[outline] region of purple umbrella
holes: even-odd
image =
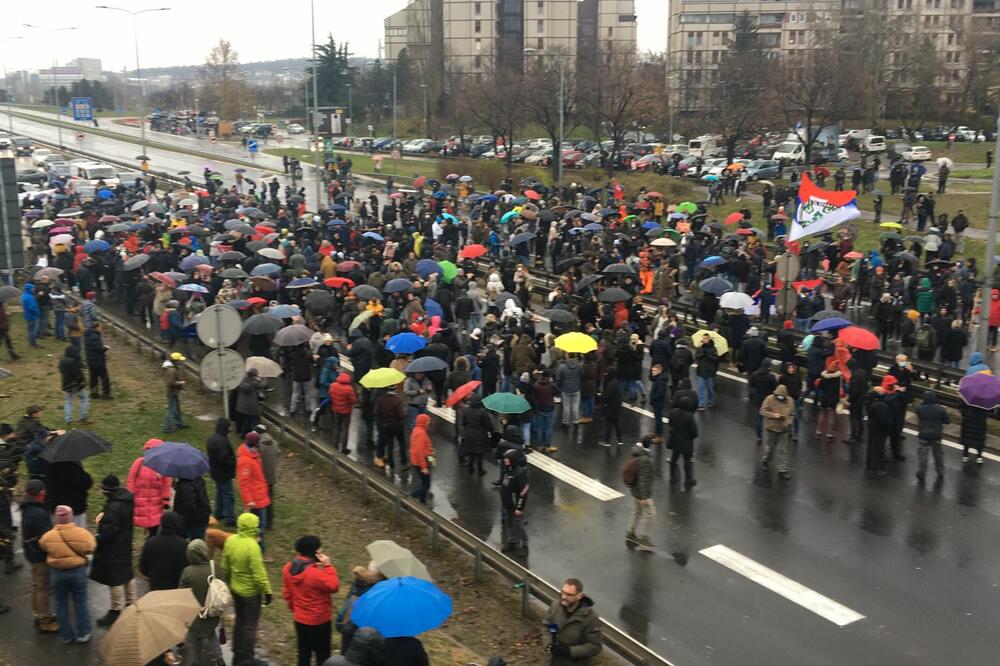
[[[968,405],[990,410],[1000,406],[1000,377],[982,372],[966,376],[961,379],[959,385],[959,394]]]
[[[815,333],[825,331],[835,330],[852,326],[855,324],[841,317],[831,317],[817,322],[810,328],[810,332]]]

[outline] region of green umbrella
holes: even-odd
[[[443,279],[445,283],[451,283],[456,276],[459,268],[452,262],[446,260],[438,262],[438,264],[441,268],[443,272]]]
[[[663,229],[663,233],[668,236],[670,236],[673,240],[677,241],[681,241],[681,234],[675,229],[669,228],[665,228],[667,229]]]
[[[692,214],[697,211],[697,204],[690,202],[682,202],[681,204],[677,205],[676,210],[678,212]]]
[[[107,227],[106,230],[111,233],[125,232],[129,230],[129,225],[124,223],[115,223]]]
[[[389,578],[410,576],[432,582],[431,577],[425,565],[409,550],[390,540],[377,540],[367,545],[366,549],[379,573]]]
[[[893,240],[899,242],[903,242],[903,237],[899,234],[895,232],[886,232],[880,235],[880,240]]]
[[[210,174],[209,178],[213,180],[220,181],[220,182],[224,180],[224,179],[221,173],[217,172],[214,172]]]
[[[482,404],[489,410],[505,414],[519,414],[528,411],[531,407],[527,400],[522,396],[510,393],[494,393],[482,400]]]

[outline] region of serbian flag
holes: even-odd
[[[856,205],[856,191],[832,191],[821,189],[812,182],[807,173],[803,173],[797,197],[797,206],[788,240],[793,241],[806,236],[824,233],[847,221],[860,217],[860,211]]]

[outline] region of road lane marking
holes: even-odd
[[[701,554],[760,585],[841,627],[851,624],[864,618],[865,616],[785,576],[721,544],[700,550]]]

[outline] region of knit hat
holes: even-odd
[[[258,433],[254,431],[246,433],[245,440],[245,444],[249,447],[254,447],[258,446],[260,437]]]
[[[113,474],[109,474],[101,481],[100,488],[103,491],[109,491],[118,489],[120,486],[120,482],[117,476]]]
[[[312,535],[306,535],[297,539],[294,547],[296,552],[307,557],[313,557],[319,549],[321,545],[319,537]]]
[[[787,330],[789,330],[793,328],[794,327],[794,323],[790,320],[785,320],[783,323],[783,328]]]
[[[171,309],[177,309],[179,306],[179,302],[176,300],[169,300],[166,304],[166,308]]]
[[[916,322],[919,319],[920,315],[919,311],[911,309],[907,311],[907,316],[912,322]]]
[[[96,298],[96,293],[93,291],[87,291],[84,295],[85,298],[89,300]]]
[[[880,386],[887,391],[893,391],[896,384],[898,384],[898,380],[895,376],[891,375],[885,375],[883,378]]]
[[[26,484],[25,491],[26,496],[30,498],[35,498],[44,492],[46,488],[44,483],[39,479],[32,479]]]
[[[73,511],[71,507],[67,505],[60,505],[56,507],[55,514],[56,524],[68,524],[72,522],[73,518]]]

